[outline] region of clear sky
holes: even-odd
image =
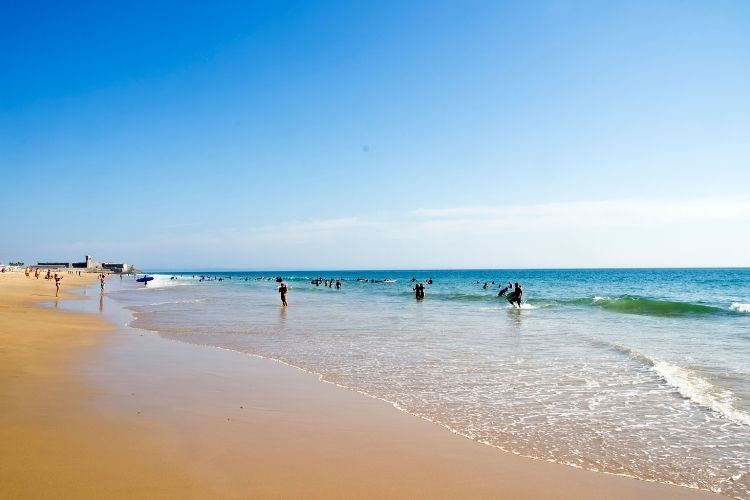
[[[0,261],[80,260],[85,253],[104,260],[133,262],[143,268],[394,268],[750,266],[750,1],[641,1],[429,2],[210,2],[140,3],[10,2],[0,17],[0,219]]]

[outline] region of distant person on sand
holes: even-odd
[[[40,273],[39,269],[37,268],[35,271],[34,275],[37,280],[39,279]]]
[[[60,282],[63,278],[63,276],[58,276],[57,272],[56,274],[55,272],[54,278],[56,286],[56,295],[54,296],[58,297],[59,295],[60,286]]]
[[[106,275],[102,274],[100,276],[100,287],[102,292],[104,291],[105,285],[105,276]]]
[[[280,294],[283,308],[284,307],[288,306],[287,299],[288,288],[286,284],[282,281],[279,286],[278,290]]]
[[[521,303],[523,292],[522,288],[517,281],[515,287],[508,299],[509,303],[515,307],[521,308]]]

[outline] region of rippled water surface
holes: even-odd
[[[110,294],[136,312],[135,326],[159,331],[164,336],[278,359],[320,375],[327,380],[388,401],[406,411],[430,419],[468,437],[519,454],[597,470],[706,489],[750,499],[750,269],[696,270],[401,271],[220,273],[185,273],[173,280],[161,274],[147,288],[133,285]],[[514,309],[496,293],[507,280],[520,281],[525,291],[523,309]],[[281,276],[290,286],[288,309],[281,308],[274,277]],[[433,280],[421,302],[414,299],[412,277],[420,281]],[[340,290],[310,283],[316,277],[343,279]]]

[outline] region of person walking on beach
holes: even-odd
[[[105,286],[105,278],[106,278],[105,274],[102,273],[99,278],[100,278],[100,288],[102,293],[103,293]]]
[[[56,274],[55,272],[54,278],[56,287],[56,295],[54,296],[59,297],[60,283],[63,278],[63,276],[58,276],[57,272]]]
[[[284,307],[288,306],[287,299],[288,288],[286,284],[282,281],[279,286],[278,290],[280,294],[282,305]]]

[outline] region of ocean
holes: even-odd
[[[750,269],[585,269],[579,270],[506,270],[203,272],[157,273],[148,287],[125,277],[124,286],[107,286],[107,295],[133,312],[133,327],[154,331],[170,339],[217,347],[277,360],[314,374],[326,381],[388,402],[399,409],[438,424],[468,438],[516,454],[592,470],[709,490],[738,498],[750,498]],[[523,284],[524,306],[518,310],[496,294],[509,281]],[[289,308],[281,308],[276,277],[281,277],[289,286]],[[342,280],[340,290],[310,283],[317,277]],[[412,279],[427,283],[425,300],[416,301]]]

